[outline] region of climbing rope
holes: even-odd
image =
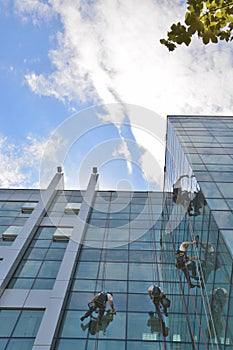
[[[200,317],[195,305],[195,302],[193,294],[191,292],[190,297],[191,295],[191,300],[193,307],[199,326],[203,339],[206,349],[208,349],[208,346],[205,339],[203,328],[201,324]],[[186,312],[186,316],[188,320],[188,322],[189,328],[193,343],[196,349],[196,343],[192,329],[190,321],[189,321],[187,309],[183,293],[182,279],[181,275],[181,271],[179,271],[179,275],[180,283],[182,294],[183,303],[185,307]],[[209,327],[207,312],[206,307],[204,301],[204,296],[203,291],[200,287],[201,291],[201,295],[203,303],[203,305],[208,327]],[[191,234],[191,240],[194,241],[195,237],[191,223],[189,218],[189,227]],[[172,242],[174,251],[175,253],[176,249],[174,241],[174,237],[172,235]],[[176,228],[179,227],[179,222],[176,222],[175,225]],[[186,273],[189,274],[188,268],[186,266]],[[211,338],[212,348],[214,347],[213,342]],[[176,221],[179,217],[175,215],[175,219]],[[202,277],[204,276],[202,270]],[[210,306],[208,303],[209,308],[210,310]],[[205,287],[205,292],[206,290],[206,285]],[[207,301],[209,302],[208,299],[207,297]],[[200,274],[199,277],[200,279]],[[213,318],[212,321],[213,323]]]
[[[179,269],[178,275],[179,273],[179,282],[181,291],[182,301],[185,312],[187,322],[193,345],[195,350],[197,350],[198,349],[194,334],[192,329],[191,322],[189,316],[188,309],[185,301],[183,284],[182,283],[181,271]],[[172,239],[172,243],[174,254],[174,256],[177,249],[175,245],[174,238],[173,234],[172,236],[171,234]],[[179,227],[179,222],[176,222],[175,228]],[[177,220],[178,216],[179,215],[175,215],[175,220]],[[171,232],[173,232],[173,228],[171,226],[170,231]],[[169,219],[169,224],[170,226],[172,222]],[[169,218],[169,214],[168,212],[168,216]],[[206,349],[208,349],[207,346]],[[189,273],[188,270],[187,272]]]
[[[108,235],[109,227],[105,226],[105,228],[103,240],[103,244],[101,248],[101,252],[100,259],[98,265],[98,271],[101,271],[101,267],[102,265],[101,284],[101,291],[103,291],[105,290],[105,286],[106,266],[106,259],[107,249],[106,244],[108,241]],[[99,320],[99,315],[98,315],[95,329],[96,337],[95,336],[94,350],[98,350],[99,334],[99,322],[102,320]],[[97,290],[99,279],[100,276],[97,276],[95,290],[95,295],[100,291],[98,290]],[[107,214],[109,217],[111,199],[113,199],[110,197],[108,208],[108,214]],[[86,346],[85,350],[87,350],[87,343]],[[108,222],[109,222],[109,220],[105,220]]]
[[[161,285],[160,274],[159,266],[160,262],[160,259],[158,259],[158,253],[160,250],[160,243],[156,242],[158,241],[158,237],[156,237],[156,230],[154,226],[154,221],[153,214],[154,216],[153,209],[153,204],[148,191],[148,211],[150,219],[149,218],[150,225],[149,225],[151,232],[152,230],[150,237],[150,243],[153,249],[152,250],[152,262],[153,262],[152,266],[153,270],[153,281],[156,281],[156,275],[158,278],[158,282],[159,286]],[[166,350],[167,346],[164,332],[166,327],[166,325],[162,318],[162,313],[157,311],[158,316],[159,318],[161,331],[162,335],[163,349]]]
[[[214,333],[215,339],[217,339],[217,335],[215,326],[208,296],[208,292],[206,287],[206,283],[205,283],[203,267],[202,267],[200,255],[198,249],[198,244],[197,244],[195,245],[194,246],[195,254],[197,257],[197,265],[198,263],[197,273],[200,281],[202,281],[202,286],[200,289],[202,301],[203,309],[204,307],[204,312],[206,317],[208,332],[210,336],[211,343],[211,347],[214,348],[214,344],[211,335],[211,331],[208,316],[208,312],[209,310],[209,314]],[[189,217],[188,218],[189,228],[191,236],[192,241],[194,241],[196,237],[195,232],[194,234],[193,226]],[[205,291],[208,310],[205,304],[205,300],[204,291]],[[214,343],[217,347],[218,350],[220,348],[219,347],[218,343]],[[194,305],[194,301],[192,300],[193,305]],[[194,307],[196,310],[195,306]]]

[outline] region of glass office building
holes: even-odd
[[[233,118],[169,116],[167,120],[167,140],[165,160],[164,192],[98,191],[98,175],[94,167],[86,190],[64,190],[62,174],[60,167],[46,190],[29,190],[0,189],[0,319],[0,349],[65,350],[77,349],[84,350],[137,350],[169,349],[173,350],[194,349],[233,349],[232,325],[233,310],[232,303],[232,264],[233,146]],[[116,313],[112,314],[108,305],[100,323],[97,319],[95,312],[92,318],[80,319],[87,310],[90,299],[101,290],[112,292]],[[167,318],[162,311],[159,318],[147,293],[148,287],[153,284],[159,284],[171,302]],[[182,242],[195,242],[187,248],[188,255],[195,257],[196,276],[187,277],[187,272],[176,267],[176,252]]]

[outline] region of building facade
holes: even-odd
[[[136,350],[169,349],[173,350],[194,349],[233,349],[232,322],[233,312],[232,301],[232,249],[233,162],[233,118],[169,116],[167,122],[167,143],[166,147],[164,192],[98,191],[98,175],[94,167],[86,190],[64,190],[63,176],[60,167],[46,190],[29,190],[0,189],[0,340],[0,349],[45,350],[98,350]],[[80,319],[87,310],[90,299],[101,290],[112,291],[116,313],[112,314],[108,308],[99,324],[95,312],[92,318]],[[182,242],[196,242],[188,247],[187,254],[195,257],[196,279],[187,277],[187,272],[176,267],[176,252]],[[159,284],[171,302],[167,317],[161,312],[159,317],[147,293],[148,288],[153,284]]]
[[[196,288],[183,293],[183,300],[190,332],[195,348],[226,349],[232,347],[232,244],[232,232],[233,216],[232,212],[233,166],[233,117],[201,117],[169,116],[167,124],[166,169],[165,184],[165,190],[173,193],[173,204],[169,203],[163,207],[170,217],[169,221],[164,220],[164,246],[169,247],[172,241],[176,244],[181,240],[193,241],[198,233],[201,242],[208,243],[202,246],[193,246],[190,255],[195,255],[200,275],[203,279],[203,289]],[[178,199],[174,194],[174,188],[178,184],[181,195]],[[188,193],[190,201],[186,201]]]

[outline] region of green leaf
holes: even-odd
[[[217,36],[213,35],[211,36],[211,40],[213,43],[217,43],[218,41],[218,40]]]
[[[184,19],[184,25],[180,22],[171,25],[171,29],[167,34],[167,41],[162,43],[167,46],[170,52],[176,48],[176,44],[180,45],[184,43],[187,47],[191,42],[193,36],[197,33],[198,37],[202,40],[205,45],[209,43],[218,43],[219,39],[227,42],[232,40],[233,36],[233,0],[186,0],[187,10]]]
[[[186,13],[185,18],[185,22],[188,26],[189,25],[192,23],[192,15],[190,13]]]
[[[208,31],[205,31],[203,34],[203,42],[205,45],[209,43],[210,39],[210,35],[209,35]]]
[[[176,47],[176,45],[172,43],[168,43],[167,46],[169,50],[169,51],[173,51]]]
[[[185,42],[186,46],[190,46],[189,45],[191,42],[191,37],[190,36],[186,36],[185,40],[184,38],[184,44]]]
[[[197,31],[198,31],[198,29],[199,27],[197,22],[195,22],[191,24],[188,30],[188,32],[191,36],[192,35]]]
[[[173,24],[171,28],[172,32],[172,34],[177,35],[177,36],[184,33],[186,30],[185,26],[181,25],[181,24],[179,21],[177,24]]]
[[[160,39],[160,43],[164,45],[168,48],[169,51],[173,51],[176,47],[176,45],[164,39]]]

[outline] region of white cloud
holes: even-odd
[[[162,139],[158,139],[157,135],[149,132],[148,128],[144,130],[140,128],[135,128],[133,125],[133,132],[136,140],[138,144],[142,146],[145,150],[141,157],[140,161],[142,165],[142,168],[146,170],[146,177],[149,182],[155,182],[162,191],[163,185],[163,180],[162,173],[163,175],[164,155],[164,149],[165,145]]]
[[[26,159],[28,158],[26,154],[20,155],[17,146],[12,143],[5,137],[1,136],[0,139],[0,162],[1,166],[0,177],[0,187],[8,188],[9,187],[20,187],[24,185],[28,181],[29,174],[26,175],[23,170],[26,164]]]
[[[91,99],[96,102],[100,101],[104,103],[119,102],[137,104],[151,109],[164,117],[168,114],[191,113],[202,113],[231,112],[233,91],[232,84],[232,59],[230,45],[219,47],[214,45],[205,47],[197,40],[188,48],[180,46],[175,52],[170,53],[159,43],[159,39],[165,35],[172,22],[182,18],[185,8],[179,5],[179,1],[170,0],[161,2],[149,0],[143,2],[138,0],[119,1],[109,0],[96,1],[91,5],[84,1],[75,2],[68,0],[61,1],[57,0],[46,5],[43,1],[19,0],[17,4],[21,14],[27,15],[32,12],[38,21],[43,13],[59,13],[64,31],[57,34],[59,44],[56,50],[50,50],[49,55],[50,59],[54,66],[54,72],[48,76],[42,72],[38,75],[33,72],[26,75],[26,80],[33,91],[42,95],[50,95],[64,101],[75,100],[85,102]]]
[[[123,137],[122,140],[121,144],[118,149],[115,150],[112,155],[114,156],[112,157],[124,156],[125,160],[126,158],[127,166],[129,174],[132,174],[132,163],[131,165],[132,158],[126,142]]]
[[[64,140],[54,139],[50,138],[49,140],[40,140],[30,135],[26,139],[24,143],[19,146],[5,136],[0,136],[0,162],[1,166],[0,177],[0,188],[24,188],[28,187],[41,188],[46,188],[49,182],[56,171],[56,168],[59,163],[58,161],[59,157],[59,152],[64,145]],[[46,167],[42,172],[41,165],[41,161],[44,156],[49,164],[50,173],[46,173]],[[43,174],[43,182],[39,176]],[[45,167],[46,162],[44,160],[43,166]],[[55,170],[51,174],[51,169]]]
[[[169,114],[231,114],[233,98],[232,50],[230,45],[210,46],[203,46],[199,40],[194,40],[190,47],[179,47],[175,52],[170,53],[159,43],[159,39],[165,36],[172,22],[182,19],[186,8],[178,0],[154,1],[129,0],[125,1],[103,0],[88,3],[87,1],[55,0],[47,3],[37,0],[17,0],[17,7],[21,15],[28,16],[32,14],[34,23],[40,20],[43,15],[59,14],[63,28],[62,32],[57,33],[58,45],[57,49],[49,51],[49,56],[55,70],[50,76],[42,72],[38,74],[31,72],[25,77],[31,89],[37,94],[54,97],[67,103],[75,101],[85,103],[90,100],[96,103],[105,103],[120,102],[122,106],[127,103],[141,106],[150,109],[164,118]],[[121,129],[117,121],[124,121],[125,116],[124,109],[118,115],[106,114],[102,118],[108,118],[117,125],[121,136]],[[140,159],[143,166],[149,166],[148,153]],[[130,159],[126,142],[124,148],[124,153]],[[135,121],[129,112],[128,117],[131,123]]]
[[[23,21],[27,21],[31,20],[34,25],[39,25],[41,22],[41,20],[49,20],[53,17],[55,13],[52,8],[52,6],[48,3],[50,2],[46,3],[44,1],[36,0],[15,0],[14,6],[16,14],[20,15]]]

